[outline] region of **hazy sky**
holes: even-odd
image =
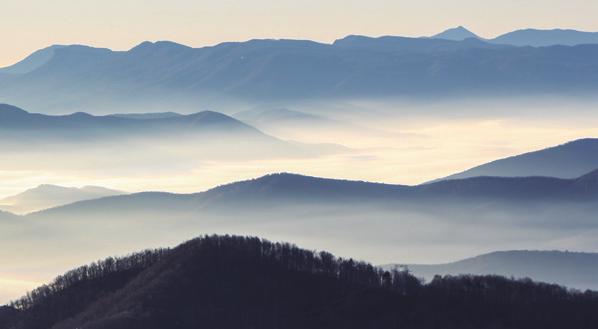
[[[432,34],[449,27],[464,25],[483,36],[490,37],[515,29],[527,27],[546,28],[562,27],[598,31],[598,0],[417,0],[236,0],[209,1],[205,0],[101,0],[0,0],[0,39],[2,43],[0,54],[0,67],[10,65],[35,50],[51,44],[66,44],[79,43],[115,49],[127,49],[145,40],[171,40],[194,46],[208,45],[223,41],[242,40],[254,38],[301,38],[328,41],[350,34],[419,36]]]

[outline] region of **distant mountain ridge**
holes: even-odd
[[[508,45],[519,47],[529,46],[536,47],[563,46],[574,46],[586,44],[598,44],[598,32],[587,32],[568,29],[521,29],[503,34],[491,39],[486,39],[479,36],[462,26],[449,29],[431,37],[435,39],[441,39],[457,41],[462,41],[471,38],[478,39],[488,43]]]
[[[108,116],[113,117],[127,118],[144,120],[159,119],[170,118],[182,116],[181,114],[173,112],[162,112],[158,113],[141,113],[119,114],[112,114]]]
[[[455,198],[506,200],[569,200],[588,201],[598,198],[598,169],[574,179],[562,179],[547,177],[475,177],[414,186],[400,185],[320,178],[287,173],[267,175],[259,178],[225,185],[195,195],[206,196],[221,200],[224,195],[230,198],[237,196],[252,198],[300,200],[304,199],[341,200],[378,200],[401,199],[412,200],[433,198],[448,199]]]
[[[598,139],[594,138],[588,138],[572,141],[561,145],[493,161],[444,178],[442,179],[458,179],[481,176],[513,177],[542,176],[562,178],[574,178],[598,168]]]
[[[18,217],[17,216],[9,212],[4,211],[0,210],[0,220],[14,219]]]
[[[598,64],[598,44],[572,47],[517,47],[471,38],[460,41],[426,38],[348,36],[329,44],[300,40],[257,40],[223,43],[212,47],[192,48],[171,42],[145,42],[127,51],[113,51],[76,45],[55,49],[51,58],[37,69],[20,74],[0,74],[0,102],[19,104],[35,110],[75,110],[81,108],[105,111],[117,105],[128,108],[163,107],[169,104],[188,109],[202,103],[237,102],[263,103],[280,100],[310,100],[390,96],[437,97],[468,95],[542,94],[547,93],[563,94],[593,92],[598,85],[598,79],[590,73]]]
[[[96,186],[85,186],[80,188],[59,186],[46,184],[25,191],[16,195],[0,199],[0,209],[14,213],[23,214],[42,210],[72,203],[79,201],[95,199],[103,197],[125,194],[125,192],[105,188]]]
[[[335,121],[324,117],[298,111],[291,110],[284,108],[277,108],[273,109],[263,109],[265,110],[258,109],[239,112],[232,116],[246,122],[253,122],[273,124],[282,123],[291,123],[295,124],[299,123],[320,124],[333,124]]]
[[[140,137],[154,139],[161,138],[173,138],[177,136],[213,136],[236,139],[243,137],[248,140],[252,140],[280,144],[284,143],[273,137],[265,134],[255,128],[229,116],[214,111],[205,111],[187,115],[180,115],[172,113],[134,114],[97,116],[81,112],[65,115],[48,115],[28,112],[17,107],[5,104],[0,104],[0,136],[4,137],[3,143],[15,143],[26,140],[36,143],[42,143],[52,140],[58,140],[68,143],[86,141],[110,141],[115,139]]]
[[[119,115],[96,116],[83,112],[79,112],[67,115],[48,115],[28,112],[12,105],[0,104],[0,131],[33,131],[40,132],[53,130],[57,132],[64,129],[89,131],[90,130],[110,130],[123,133],[131,133],[137,130],[153,130],[158,133],[162,129],[178,130],[183,129],[212,129],[225,128],[230,131],[250,132],[260,134],[257,130],[233,118],[217,112],[205,111],[187,115],[178,115],[171,113]]]
[[[598,253],[565,252],[559,251],[537,251],[518,250],[514,251],[504,251],[490,253],[446,264],[426,265],[411,264],[407,266],[414,275],[424,277],[429,281],[436,275],[460,275],[464,274],[479,275],[498,275],[519,278],[531,278],[535,280],[562,285],[583,290],[590,289],[598,291]],[[393,267],[389,265],[384,267]]]
[[[287,173],[267,175],[259,178],[223,185],[203,192],[191,194],[176,194],[157,192],[147,192],[78,202],[33,214],[32,217],[57,216],[89,210],[96,212],[105,209],[116,209],[115,205],[121,206],[128,211],[150,211],[149,207],[177,209],[187,210],[196,209],[222,211],[230,210],[230,206],[257,208],[289,202],[293,204],[311,203],[350,204],[357,201],[364,204],[373,203],[392,204],[398,201],[416,204],[420,203],[451,202],[463,200],[468,202],[490,200],[497,202],[524,204],[530,202],[565,202],[594,203],[598,198],[598,170],[575,179],[562,179],[546,177],[523,177],[519,178],[479,177],[445,181],[417,186],[398,185],[319,178]]]
[[[541,30],[537,29],[523,29],[501,35],[491,40],[491,42],[499,44],[507,44],[517,46],[532,46],[536,47],[559,46],[573,46],[587,44],[598,44],[598,32],[585,32],[568,29]]]
[[[27,160],[28,156],[38,157],[46,151],[51,160],[57,152],[75,155],[87,154],[74,160],[91,162],[102,161],[113,158],[114,152],[121,152],[130,160],[122,162],[128,165],[141,160],[139,167],[148,165],[139,158],[156,157],[157,161],[166,161],[175,153],[190,161],[199,159],[212,161],[237,159],[250,160],[261,159],[315,157],[332,154],[349,153],[351,150],[341,145],[329,143],[304,143],[280,139],[232,117],[218,112],[206,111],[183,115],[172,112],[96,115],[80,112],[64,115],[51,115],[31,113],[11,105],[0,104],[0,146],[15,152],[15,157]]]

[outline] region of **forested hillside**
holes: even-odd
[[[494,276],[437,277],[425,286],[406,271],[384,271],[364,262],[338,258],[328,253],[307,251],[290,244],[273,243],[256,238],[223,236],[212,236],[195,239],[171,250],[148,251],[119,259],[112,258],[71,271],[51,284],[40,288],[6,308],[0,309],[0,323],[3,329],[43,329],[182,328],[406,328],[480,329],[487,328],[596,328],[598,324],[598,294],[591,292],[572,292],[561,287],[524,280],[516,281]]]

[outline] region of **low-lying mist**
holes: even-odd
[[[595,102],[571,99],[517,100],[478,99],[465,101],[428,102],[344,100],[333,103],[309,103],[246,105],[225,109],[230,114],[253,111],[254,115],[237,116],[279,140],[274,143],[251,142],[246,137],[234,138],[157,134],[152,138],[115,138],[111,140],[88,140],[74,137],[67,141],[49,141],[44,137],[13,140],[3,139],[2,144],[0,179],[4,182],[0,188],[0,197],[11,195],[40,184],[77,185],[98,185],[129,191],[159,190],[177,192],[196,192],[221,184],[255,177],[274,172],[296,172],[308,175],[405,184],[417,184],[449,175],[492,160],[559,144],[579,138],[598,136],[598,117],[593,111]],[[261,112],[282,110],[298,112],[301,116],[286,113],[259,117]],[[120,112],[138,112],[144,108],[113,108]]]
[[[275,138],[266,143],[244,137],[171,134],[157,134],[152,136],[98,139],[52,139],[39,135],[1,140],[0,197],[11,195],[41,184],[72,186],[97,185],[130,192],[165,191],[180,193],[200,192],[221,184],[252,178],[275,172],[293,172],[314,176],[404,184],[417,184],[446,176],[495,159],[544,148],[580,138],[598,136],[598,115],[594,114],[594,103],[575,100],[478,100],[469,101],[427,102],[344,100],[334,103],[240,104],[221,110],[231,115],[245,111],[257,111],[257,115],[246,117],[246,122]],[[0,304],[72,267],[111,255],[121,255],[144,248],[171,246],[201,234],[223,233],[260,236],[268,239],[294,242],[308,248],[329,250],[341,256],[355,257],[377,263],[432,263],[449,261],[485,252],[506,249],[545,249],[598,250],[595,235],[598,231],[592,216],[596,209],[588,204],[537,204],[522,208],[494,202],[414,205],[348,204],[318,204],[284,203],[249,209],[230,203],[225,212],[194,205],[187,195],[176,203],[180,208],[156,200],[130,205],[8,218],[0,217]],[[294,111],[291,116],[259,116],[262,111],[279,109]],[[113,112],[143,112],[142,108],[112,108]],[[185,112],[167,107],[164,111]]]
[[[311,249],[329,250],[342,256],[353,257],[380,264],[393,263],[441,263],[496,250],[527,249],[541,249],[598,250],[598,244],[594,238],[598,230],[592,215],[597,209],[592,203],[537,203],[521,205],[504,202],[470,201],[391,202],[305,201],[271,201],[231,202],[221,201],[217,192],[212,199],[202,201],[193,195],[150,194],[109,198],[96,202],[82,202],[76,205],[0,222],[0,255],[3,280],[22,280],[21,285],[10,289],[21,294],[39,282],[44,282],[72,267],[111,255],[120,255],[146,248],[172,246],[201,234],[229,234],[252,235],[283,241],[292,241]]]

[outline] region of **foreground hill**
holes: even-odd
[[[574,178],[598,168],[598,139],[588,138],[573,141],[553,147],[493,161],[473,168],[460,173],[449,176],[443,179],[459,179],[471,177],[484,176],[513,177],[536,176],[541,176],[565,178]]]
[[[559,284],[573,288],[598,290],[598,253],[565,252],[555,251],[504,251],[502,252],[495,252],[446,264],[430,265],[407,265],[414,275],[430,280],[436,275],[458,275],[462,274],[485,275],[500,275],[508,277],[523,278],[529,277],[539,281]]]
[[[23,105],[38,111],[62,111],[82,108],[105,111],[116,106],[127,109],[174,106],[187,110],[202,104],[217,106],[238,102],[265,103],[272,101],[314,100],[348,98],[408,97],[423,98],[450,96],[473,96],[518,94],[523,95],[552,93],[556,95],[568,95],[572,93],[592,94],[598,84],[598,80],[592,72],[598,67],[598,45],[583,45],[572,47],[516,47],[493,44],[473,38],[460,41],[426,38],[348,36],[329,44],[298,40],[255,40],[233,43],[224,43],[211,47],[193,48],[171,42],[145,42],[127,51],[114,51],[77,45],[55,48],[41,65],[35,65],[33,70],[6,69],[20,74],[0,74],[0,101]]]
[[[80,188],[70,187],[65,187],[53,185],[42,185],[25,191],[16,195],[0,199],[0,209],[21,214],[55,207],[72,203],[79,201],[88,200],[117,195],[124,194],[124,192],[95,186],[85,186]]]
[[[51,285],[42,287],[13,304],[17,309],[1,308],[0,319],[7,329],[126,328],[130,329],[177,328],[183,329],[200,327],[217,328],[411,328],[477,329],[558,328],[572,327],[580,329],[595,328],[598,323],[598,295],[592,292],[574,293],[558,286],[522,281],[516,281],[494,276],[439,277],[424,286],[406,272],[383,272],[368,264],[348,259],[339,259],[325,252],[315,253],[287,244],[276,244],[255,238],[212,236],[192,240],[171,250],[149,251],[121,259],[110,259],[74,270],[59,278]]]

